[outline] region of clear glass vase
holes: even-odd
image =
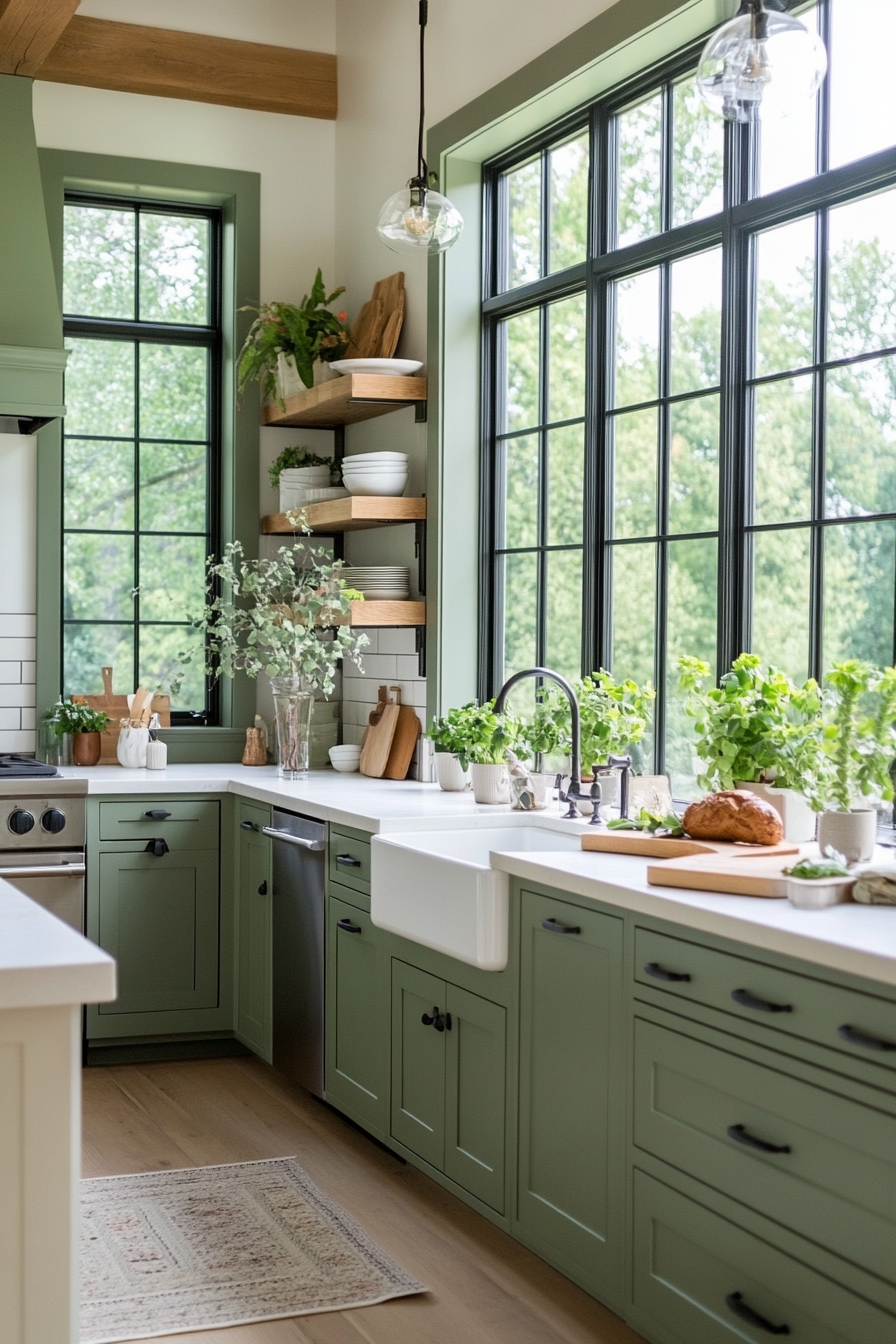
[[[278,772],[281,778],[295,780],[308,774],[310,760],[310,729],[314,695],[305,689],[302,678],[281,677],[272,679],[272,686],[276,715],[276,725]]]

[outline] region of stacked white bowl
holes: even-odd
[[[360,763],[361,749],[360,745],[346,744],[329,748],[329,756],[332,767],[338,771],[350,773],[358,771]]]
[[[409,571],[408,567],[392,566],[379,566],[375,567],[345,567],[340,570],[340,577],[348,587],[358,590],[371,600],[383,600],[400,601],[408,599],[410,590]]]
[[[374,452],[353,455],[344,459],[342,464],[343,480],[352,495],[383,496],[401,496],[407,486],[408,474],[408,458],[406,454],[395,452]]]
[[[287,468],[282,470],[280,474],[280,487],[324,487],[330,485],[330,467],[326,465],[316,465],[299,468]]]

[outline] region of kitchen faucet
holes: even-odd
[[[571,775],[569,787],[565,797],[561,792],[561,800],[569,802],[569,809],[564,815],[565,819],[580,819],[577,804],[581,795],[581,742],[580,709],[576,694],[569,682],[552,670],[539,667],[516,672],[502,686],[495,700],[495,713],[501,713],[507,695],[514,686],[527,678],[547,678],[554,681],[565,694],[570,703],[571,717]]]

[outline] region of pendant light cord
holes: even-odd
[[[428,19],[428,0],[419,0],[419,16],[420,34],[419,57],[419,105],[418,142],[418,173],[417,178],[419,185],[426,189],[428,185],[428,170],[423,150],[424,136],[425,102],[425,32]]]

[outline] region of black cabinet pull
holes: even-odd
[[[734,1124],[727,1127],[727,1134],[732,1140],[745,1146],[765,1153],[776,1154],[788,1154],[792,1151],[790,1145],[777,1145],[767,1142],[748,1133],[744,1125],[740,1124]]]
[[[144,852],[150,853],[156,857],[162,857],[169,852],[169,847],[166,841],[162,838],[156,838],[149,841],[146,846]]]
[[[421,1021],[424,1026],[433,1026],[439,1018],[439,1010],[437,1006],[433,1006],[432,1015],[425,1012],[422,1014]]]
[[[337,928],[345,932],[353,934],[361,934],[363,930],[361,927],[351,923],[350,919],[346,918],[337,922]]]
[[[258,888],[258,894],[262,896],[267,895],[268,891],[268,886],[266,881],[262,881],[262,882]]]
[[[452,1027],[451,1014],[446,1012],[445,1014],[439,1014],[437,1013],[433,1024],[438,1032],[450,1031]]]
[[[731,992],[731,998],[740,1005],[751,1010],[770,1013],[789,1013],[793,1011],[792,1005],[786,1004],[778,1004],[755,996],[743,989],[737,989]]]
[[[570,926],[552,918],[542,919],[542,926],[545,930],[553,933],[566,934],[581,934],[581,928],[578,926]]]
[[[240,829],[247,831],[258,831],[258,827],[256,823],[244,820],[240,822]]]
[[[891,1052],[896,1051],[896,1043],[870,1035],[847,1024],[838,1027],[838,1036],[848,1043],[863,1048],[880,1052]]]
[[[657,963],[653,962],[645,964],[644,968],[644,973],[659,980],[669,982],[691,982],[691,975],[688,973],[682,973],[666,970]]]
[[[348,854],[336,854],[335,859],[336,863],[347,867],[358,868],[362,866],[360,860]]]
[[[145,812],[144,816],[150,819],[158,821],[162,821],[170,818],[171,814],[170,812],[162,809],[152,809]]]
[[[789,1326],[785,1324],[777,1326],[772,1323],[748,1306],[744,1301],[741,1293],[734,1292],[727,1295],[725,1299],[726,1304],[731,1312],[750,1325],[767,1333],[779,1336],[786,1336],[791,1333]]]

